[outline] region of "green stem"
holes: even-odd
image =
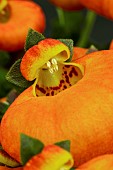
[[[6,6],[8,2],[6,1],[8,0],[1,0],[0,7],[0,12],[4,11],[3,10]]]
[[[94,12],[90,11],[88,11],[86,15],[85,21],[85,25],[83,29],[82,30],[81,35],[80,33],[80,37],[76,45],[77,46],[82,47],[86,47],[91,33],[96,19],[96,14]]]
[[[65,22],[64,11],[60,8],[56,8],[57,13],[59,21],[60,26],[63,27],[65,26]]]

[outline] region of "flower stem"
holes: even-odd
[[[60,26],[63,27],[65,26],[65,24],[64,11],[62,9],[57,7],[56,9],[59,21]]]
[[[6,1],[8,0],[1,0],[0,7],[0,14],[6,6],[8,2]]]
[[[86,47],[91,33],[96,19],[96,14],[93,12],[88,10],[86,16],[85,20],[85,24],[84,28],[83,28],[79,39],[77,43],[76,42],[76,46],[82,47]]]

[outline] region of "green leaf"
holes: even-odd
[[[90,54],[90,53],[98,51],[98,49],[93,45],[91,45],[87,51],[86,54]]]
[[[25,165],[28,160],[33,156],[40,153],[44,147],[44,144],[40,141],[39,140],[28,136],[24,134],[21,134],[21,160],[23,165]]]
[[[33,84],[33,81],[31,81],[31,82],[26,80],[22,75],[20,71],[20,67],[21,59],[20,59],[16,61],[12,66],[6,76],[6,79],[10,82],[16,85],[17,86],[24,88],[27,88]]]
[[[6,102],[2,103],[4,102],[0,102],[0,121],[2,118],[9,106],[10,105]]]
[[[71,39],[57,39],[66,45],[66,47],[67,45],[70,51],[70,58],[65,62],[70,62],[72,58],[73,54],[73,40]]]
[[[11,90],[12,86],[13,85],[6,80],[6,75],[8,71],[8,70],[3,67],[0,67],[0,98],[1,98],[7,95],[7,93]]]
[[[40,41],[45,39],[45,37],[40,33],[32,29],[29,29],[25,44],[25,48],[24,46],[25,51],[26,51],[33,46],[39,43],[37,42],[41,42]]]
[[[55,145],[56,145],[68,151],[69,153],[70,151],[70,141],[68,140],[64,141],[63,141],[55,143]]]

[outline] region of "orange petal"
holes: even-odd
[[[74,10],[79,10],[83,8],[83,7],[80,2],[79,0],[48,0],[51,2],[55,5],[65,10],[71,10],[69,11]]]
[[[104,16],[110,19],[113,19],[113,0],[91,0],[93,1],[89,0],[80,0],[81,4],[82,4],[87,8],[94,11],[99,14]]]
[[[82,165],[75,170],[113,170],[113,154],[106,154],[108,155],[103,155],[95,158]]]
[[[40,68],[52,58],[54,57],[59,61],[66,61],[70,56],[70,52],[68,47],[64,44],[57,40],[53,39],[46,39],[39,42],[39,43],[31,48],[27,51],[22,59],[21,65],[20,67],[22,74],[27,80],[31,81],[35,79],[38,75],[38,69]]]
[[[113,39],[110,44],[110,45],[109,49],[112,50],[113,50]]]
[[[74,51],[72,59],[72,62],[74,62],[78,59],[82,57],[86,54],[88,49],[79,47],[74,47]]]
[[[50,146],[46,146],[41,153],[42,154],[39,154],[35,156],[25,165],[24,170],[68,170],[72,167],[74,162],[73,163],[73,159],[70,153],[63,149],[55,145],[48,145]]]

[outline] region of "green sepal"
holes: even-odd
[[[70,140],[65,140],[67,141],[63,141],[55,143],[55,145],[56,145],[68,151],[69,153],[70,151]]]
[[[40,43],[40,41],[45,39],[45,37],[40,33],[32,29],[29,29],[25,44],[24,48],[25,50],[26,51],[33,46],[38,44],[39,41]]]
[[[5,103],[1,102],[0,103],[0,122],[2,118],[9,106],[8,102],[3,102]]]
[[[25,165],[28,161],[32,157],[35,155],[40,153],[44,147],[44,144],[40,141],[39,140],[28,136],[24,134],[21,134],[21,152],[20,150],[21,154],[21,159],[22,165]]]
[[[73,52],[73,44],[74,44],[72,39],[58,39],[59,41],[63,43],[67,46],[68,46],[68,47],[70,51],[70,58],[65,62],[70,62],[72,60]]]
[[[91,45],[88,49],[86,53],[86,54],[90,54],[90,53],[98,51],[98,49],[93,45]]]
[[[23,88],[27,88],[33,84],[33,81],[27,81],[22,75],[20,71],[20,67],[21,59],[18,59],[12,66],[6,76],[6,79],[10,82],[15,85]]]

